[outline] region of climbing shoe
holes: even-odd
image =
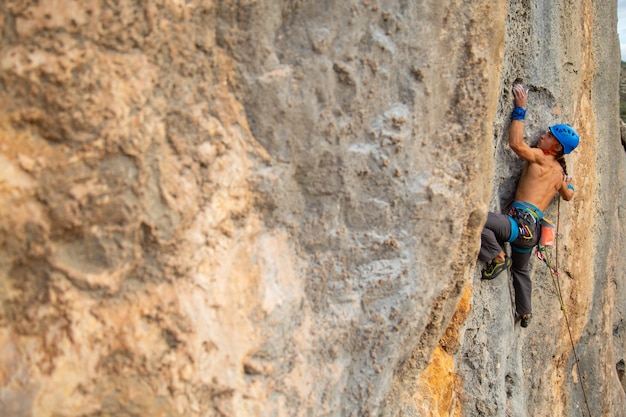
[[[526,328],[531,323],[532,319],[532,314],[526,314],[521,317],[521,321],[520,323],[521,327]]]
[[[511,263],[511,257],[505,256],[504,262],[500,263],[493,261],[488,264],[486,269],[482,270],[482,279],[487,280],[491,280],[495,278],[502,272],[510,267]]]

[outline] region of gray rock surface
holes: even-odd
[[[512,161],[506,150],[506,120],[512,106],[510,84],[517,77],[521,77],[530,91],[526,135],[532,144],[551,123],[571,123],[581,132],[582,145],[568,157],[568,171],[576,179],[576,198],[570,203],[555,200],[547,212],[547,217],[559,223],[558,246],[550,251],[551,260],[558,265],[560,273],[556,280],[563,298],[567,322],[561,311],[557,288],[547,267],[536,260],[533,275],[534,320],[530,328],[524,329],[515,324],[511,301],[514,289],[502,279],[497,282],[475,282],[474,301],[461,350],[455,359],[464,381],[464,395],[475,400],[463,403],[466,415],[538,416],[575,415],[626,415],[626,401],[617,371],[625,353],[624,322],[624,270],[618,242],[624,238],[624,225],[620,219],[624,198],[624,150],[621,146],[615,84],[619,77],[618,42],[614,31],[615,17],[612,5],[595,5],[591,10],[584,4],[562,7],[557,4],[541,6],[514,2],[509,8],[500,101],[495,124],[495,176],[491,207],[496,210],[511,199],[514,192],[514,184],[508,177],[518,178],[520,165]],[[579,358],[580,376],[575,364],[567,323]]]
[[[580,380],[584,380],[592,415],[623,416],[626,409],[624,362],[626,354],[623,242],[626,173],[618,113],[619,54],[615,4],[586,2],[349,0],[345,1],[109,1],[105,0],[7,1],[0,5],[0,410],[12,416],[499,416],[586,415]],[[523,331],[512,315],[512,290],[505,279],[481,283],[476,258],[481,227],[488,210],[498,210],[511,197],[522,166],[505,144],[512,99],[510,85],[519,77],[530,89],[527,137],[531,143],[551,122],[568,121],[582,134],[583,144],[567,160],[578,194],[572,203],[552,203],[547,216],[559,220],[558,264],[562,291],[582,374],[575,369],[568,333],[547,269],[535,261],[534,322]]]

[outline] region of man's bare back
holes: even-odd
[[[509,132],[509,144],[511,148],[520,158],[524,159],[527,163],[522,173],[516,192],[515,199],[533,204],[542,211],[546,209],[553,197],[558,191],[564,200],[569,201],[573,196],[573,189],[568,187],[571,181],[566,176],[556,156],[556,151],[562,151],[562,147],[550,130],[542,135],[535,148],[531,148],[524,140],[524,121],[512,120]],[[527,92],[520,86],[515,86],[514,93],[516,106],[526,107]]]
[[[547,208],[550,202],[562,186],[565,179],[563,169],[559,163],[552,157],[549,161],[546,156],[546,161],[542,164],[532,162],[528,162],[524,168],[516,190],[515,199],[533,204],[538,208],[543,211]]]

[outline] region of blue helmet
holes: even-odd
[[[568,154],[572,152],[578,145],[580,140],[579,136],[575,130],[571,126],[567,124],[558,124],[549,127],[551,132],[562,146],[563,148],[564,154]]]

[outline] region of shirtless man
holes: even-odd
[[[538,244],[540,235],[540,222],[543,217],[543,213],[557,192],[566,201],[573,199],[574,187],[567,175],[564,154],[568,154],[579,145],[579,136],[571,126],[562,124],[551,126],[547,132],[542,135],[535,148],[531,148],[524,141],[524,120],[526,111],[527,91],[520,85],[515,85],[513,89],[515,106],[509,132],[509,146],[521,158],[527,162],[521,175],[516,192],[514,201],[506,214],[489,213],[481,237],[480,260],[487,263],[487,268],[482,271],[482,279],[493,279],[511,265],[517,314],[521,319],[521,327],[528,327],[532,316],[531,301],[530,257],[533,247]],[[511,242],[511,257],[506,256],[502,245],[504,241]]]

